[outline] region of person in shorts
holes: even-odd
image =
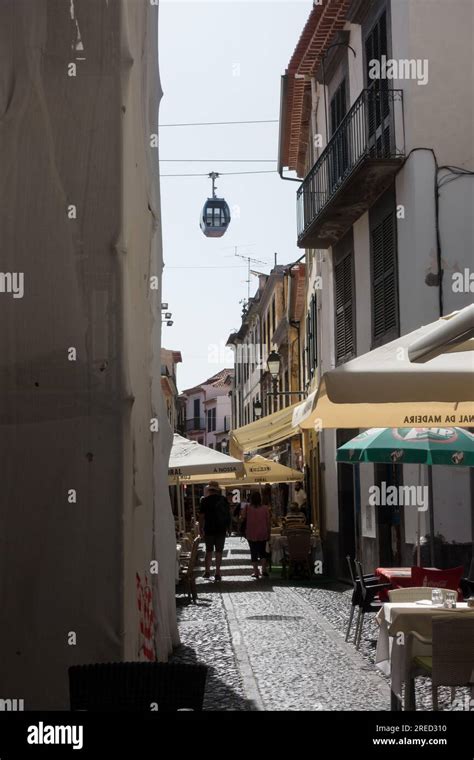
[[[250,502],[245,508],[242,515],[242,519],[246,520],[245,529],[245,535],[249,544],[253,570],[252,577],[257,579],[260,578],[259,562],[261,562],[262,568],[262,574],[264,577],[268,576],[267,564],[268,556],[266,549],[266,544],[270,537],[271,525],[270,511],[267,505],[262,504],[262,500],[259,492],[252,492]]]
[[[212,552],[215,552],[215,581],[221,581],[221,565],[226,535],[229,528],[231,519],[228,501],[222,494],[218,483],[211,480],[206,489],[206,495],[201,499],[199,513],[199,521],[200,535],[206,544],[205,569],[203,577],[209,579],[211,575]]]

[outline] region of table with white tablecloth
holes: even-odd
[[[385,603],[378,613],[376,618],[380,628],[377,644],[375,661],[376,667],[386,675],[391,677],[392,707],[396,700],[401,700],[401,692],[406,670],[405,655],[405,645],[406,636],[409,631],[415,631],[423,637],[432,638],[432,621],[434,616],[450,614],[474,614],[474,609],[468,607],[467,603],[457,603],[456,609],[449,609],[424,603],[411,602],[401,603]],[[431,656],[431,645],[425,645],[415,639],[413,643],[413,656]]]
[[[287,556],[288,540],[287,536],[281,535],[271,535],[269,543],[270,543],[270,547],[272,563],[276,565],[280,564],[285,556]],[[310,537],[311,553],[311,560],[313,567],[316,561],[323,561],[321,540],[319,536],[311,535]]]
[[[176,557],[175,576],[176,582],[178,582],[180,578],[180,560],[182,548],[182,544],[176,544]]]

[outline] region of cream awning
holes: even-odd
[[[230,453],[237,458],[241,458],[245,452],[257,451],[260,448],[268,447],[294,436],[297,432],[292,425],[293,412],[299,404],[294,404],[283,409],[266,416],[254,422],[231,431],[229,442],[230,444]]]
[[[420,426],[428,427],[441,426],[474,427],[474,351],[469,350],[469,324],[474,321],[474,305],[399,338],[324,374],[316,394],[311,403],[309,398],[295,410],[293,421],[294,429],[354,428]],[[435,357],[421,363],[415,362],[414,357],[431,354]],[[445,339],[444,350],[442,346],[443,334]],[[464,343],[457,341],[456,333]]]

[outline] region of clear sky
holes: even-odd
[[[277,173],[219,177],[216,195],[225,197],[234,217],[225,235],[217,239],[206,238],[199,228],[199,214],[206,199],[211,193],[211,181],[206,177],[165,177],[169,174],[277,170],[278,123],[267,124],[194,127],[161,127],[160,134],[161,184],[164,260],[163,301],[168,302],[175,324],[171,327],[163,326],[162,346],[182,352],[183,363],[178,366],[178,383],[181,390],[199,383],[226,366],[233,366],[232,352],[224,348],[229,334],[240,326],[241,300],[247,297],[247,262],[234,256],[234,247],[238,245],[238,253],[267,262],[251,264],[254,270],[269,272],[277,251],[279,265],[296,260],[302,253],[296,246],[296,183],[282,181]],[[160,75],[164,94],[160,109],[160,124],[196,122],[279,119],[280,79],[287,66],[312,7],[312,0],[190,0],[161,0],[159,34]],[[271,163],[223,163],[222,159],[268,159]],[[257,278],[251,277],[251,296],[257,288]],[[187,159],[180,162],[169,162],[164,159]],[[204,159],[199,164],[188,159]]]

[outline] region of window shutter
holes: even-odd
[[[373,314],[373,336],[374,342],[378,342],[387,333],[393,330],[398,330],[398,307],[397,282],[395,214],[392,210],[371,230],[372,246],[372,292]]]
[[[348,253],[335,267],[335,291],[336,313],[335,325],[336,339],[336,363],[344,361],[355,353],[355,349],[353,315],[353,289],[352,266],[352,253]]]

